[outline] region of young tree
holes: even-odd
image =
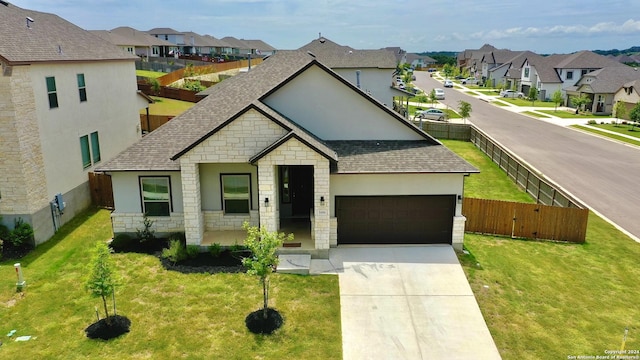
[[[110,250],[108,246],[105,242],[100,241],[96,244],[93,257],[90,264],[91,267],[89,277],[86,284],[87,289],[91,292],[92,296],[102,298],[107,324],[110,324],[110,317],[107,305],[107,297],[113,295],[114,289],[116,282],[114,278],[113,271],[114,264],[110,254]]]
[[[552,95],[551,101],[555,104],[555,108],[554,111],[558,111],[557,110],[558,105],[562,103],[564,100],[564,98],[560,89],[557,89]]]
[[[252,253],[251,257],[244,258],[242,261],[243,265],[248,268],[247,274],[258,276],[262,284],[263,290],[263,319],[267,318],[269,291],[269,276],[275,269],[279,262],[276,252],[278,248],[282,246],[283,242],[293,240],[293,234],[285,235],[284,233],[270,232],[263,227],[250,226],[248,222],[243,223],[243,229],[247,231],[247,237],[245,240],[245,245]]]
[[[534,87],[532,87],[529,89],[528,98],[532,103],[532,107],[534,105],[536,100],[537,100],[538,94],[538,89]]]
[[[451,77],[453,73],[453,66],[452,66],[448,63],[443,66],[443,71],[445,75],[445,79],[446,77],[447,79]]]
[[[632,122],[631,129],[633,130],[634,125],[635,126],[640,125],[640,102],[638,102],[631,110],[629,113],[629,117]]]
[[[579,111],[583,109],[583,107],[591,102],[591,99],[585,94],[583,94],[579,97],[573,97],[571,100],[572,104],[577,107],[576,108],[578,112]]]
[[[471,111],[471,104],[462,100],[458,102],[459,106],[459,113],[461,117],[465,120],[469,118]]]
[[[614,111],[616,119],[616,124],[618,124],[620,118],[624,118],[627,112],[626,104],[625,103],[621,101],[617,101],[614,107]]]
[[[432,89],[430,93],[429,94],[429,99],[432,105],[433,107],[433,105],[437,100],[435,90],[436,89]]]

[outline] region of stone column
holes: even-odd
[[[275,176],[275,166],[269,163],[265,163],[258,166],[258,177],[259,215],[260,227],[264,226],[270,232],[278,230],[278,222],[276,209],[278,204],[276,191],[277,187]],[[264,201],[268,198],[268,203]]]
[[[452,244],[455,250],[459,251],[463,251],[463,245],[465,230],[466,217],[461,215],[459,216],[454,216],[452,236]]]
[[[181,164],[181,172],[183,199],[184,215],[184,224],[186,240],[187,245],[200,245],[204,234],[204,217],[202,211],[200,186],[199,163],[188,163],[184,161]]]

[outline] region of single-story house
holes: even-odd
[[[348,244],[442,243],[462,247],[465,219],[461,212],[465,176],[479,171],[414,125],[304,51],[280,51],[247,72],[233,77],[205,91],[206,97],[193,107],[147,136],[99,168],[112,176],[115,209],[111,214],[114,234],[132,233],[141,228],[144,214],[152,219],[157,233],[185,232],[187,244],[204,245],[215,243],[225,245],[226,235],[240,233],[244,222],[286,232],[292,227],[301,250],[317,257],[327,257],[330,247]]]

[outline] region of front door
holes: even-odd
[[[309,218],[310,210],[313,206],[313,195],[314,191],[313,184],[313,166],[280,166],[280,185],[281,217],[286,218]]]

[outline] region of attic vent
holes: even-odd
[[[58,50],[57,50],[59,55],[62,55],[63,53],[61,45],[58,45]]]
[[[315,54],[311,53],[313,52],[307,51],[308,54],[314,58],[316,58]]]

